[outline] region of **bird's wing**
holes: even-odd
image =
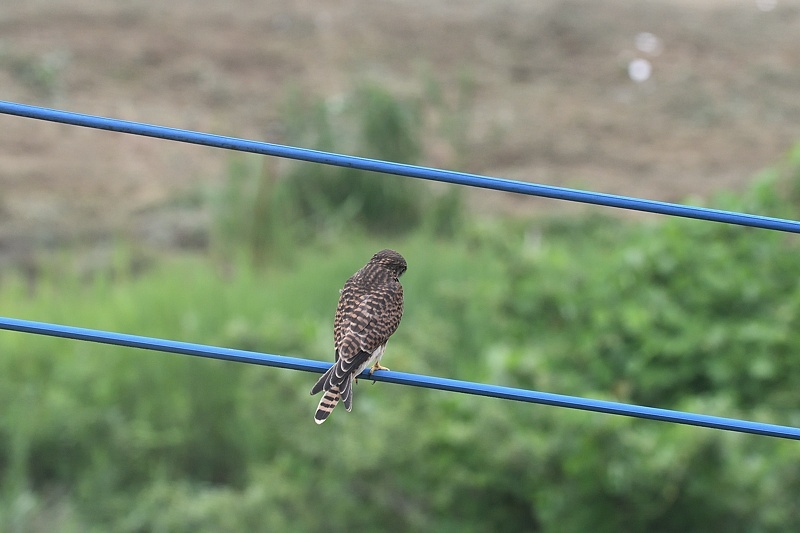
[[[370,321],[365,310],[371,307],[365,300],[369,299],[369,294],[359,291],[349,279],[344,288],[340,291],[341,295],[338,304],[334,321],[335,361],[334,365],[323,374],[311,390],[313,395],[323,390],[328,391],[342,388],[352,374],[369,359],[370,354],[360,349],[359,333],[369,326]]]
[[[341,313],[337,311],[337,317],[335,327],[335,344],[337,355],[343,366],[357,365],[365,352],[367,359],[374,351],[387,342],[389,338],[396,330],[402,317],[403,307],[402,287],[398,284],[394,287],[378,290],[363,294],[349,302],[340,303]]]
[[[323,374],[311,390],[312,395],[324,390],[328,391],[335,387],[343,389],[348,379],[367,363],[374,352],[396,331],[403,313],[403,295],[402,286],[398,283],[365,291],[349,280],[341,292],[334,322],[334,334],[336,361],[332,367]]]

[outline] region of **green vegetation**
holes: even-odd
[[[393,175],[376,174],[350,168],[288,161],[288,168],[280,173],[269,167],[265,158],[237,156],[233,158],[223,187],[212,195],[214,218],[211,247],[221,256],[243,253],[259,264],[266,260],[288,256],[300,245],[336,240],[339,234],[356,225],[372,236],[400,236],[423,227],[440,236],[452,235],[461,221],[462,201],[458,188],[433,191],[428,184]],[[294,92],[289,95],[283,113],[287,142],[292,145],[410,164],[418,164],[422,155],[421,140],[425,126],[422,115],[458,117],[458,125],[465,129],[470,117],[464,108],[469,98],[465,83],[459,93],[456,111],[451,113],[440,99],[426,109],[414,98],[400,99],[377,85],[364,84],[340,102],[329,102]],[[455,157],[462,158],[463,134],[448,129],[436,137],[453,146]],[[429,92],[436,83],[429,81]]]
[[[795,442],[381,384],[358,383],[352,414],[337,410],[323,427],[312,422],[317,399],[307,395],[315,375],[5,332],[0,335],[0,472],[0,530],[12,532],[65,531],[527,531],[791,531],[800,529],[800,449]],[[307,236],[303,247],[273,246],[256,263],[247,240],[229,244],[224,256],[169,256],[143,268],[136,248],[121,246],[108,268],[87,276],[70,253],[50,259],[33,281],[11,271],[0,278],[0,304],[5,315],[330,361],[332,316],[341,283],[377,249],[392,246],[407,256],[406,315],[384,359],[393,369],[800,426],[800,287],[796,281],[800,258],[796,236],[694,221],[658,219],[633,223],[597,216],[530,221],[469,219],[440,232],[436,223],[460,215],[460,203],[421,206],[419,223],[400,232],[377,232],[358,209],[348,232]],[[800,149],[781,166],[764,173],[745,194],[718,199],[722,207],[799,218]],[[243,159],[232,166],[230,195],[217,203],[216,239],[237,234],[237,228],[279,224],[275,210],[229,212],[262,172]],[[407,199],[387,195],[383,210],[405,209]],[[413,204],[427,192],[423,184],[413,182],[407,193]],[[313,225],[283,230],[307,233]]]
[[[28,56],[5,50],[0,44],[0,66],[7,67],[12,74],[29,90],[32,95],[47,101],[52,101],[62,96],[63,91],[65,72],[70,68],[71,56],[70,51],[62,50],[53,51],[39,56]]]

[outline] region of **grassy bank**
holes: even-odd
[[[3,470],[0,521],[5,531],[267,531],[364,530],[681,531],[720,526],[730,531],[786,531],[800,526],[793,495],[800,489],[800,456],[795,443],[380,384],[358,383],[353,413],[337,412],[324,427],[312,423],[311,374],[9,333],[0,334],[0,398],[5,412],[0,426],[0,466]],[[796,392],[800,387],[800,289],[796,281],[800,260],[795,236],[689,221],[626,222],[595,217],[533,222],[470,220],[447,238],[425,228],[390,237],[352,233],[333,243],[323,240],[293,251],[285,260],[254,264],[250,256],[181,255],[144,262],[137,251],[122,245],[104,266],[87,273],[74,253],[49,259],[34,282],[8,272],[0,285],[0,301],[5,315],[330,361],[332,316],[341,283],[377,249],[390,245],[408,258],[406,315],[387,352],[386,363],[394,369],[800,426]],[[746,195],[719,200],[725,207],[796,217],[790,177],[764,176]]]

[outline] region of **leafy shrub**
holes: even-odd
[[[0,529],[11,531],[202,531],[331,530],[387,531],[672,531],[707,530],[780,532],[799,529],[800,453],[795,442],[384,384],[358,383],[353,413],[338,412],[322,427],[310,421],[316,399],[308,395],[314,375],[12,333],[0,334],[0,469]],[[796,280],[800,262],[794,236],[692,221],[661,221],[639,224],[597,217],[530,222],[472,220],[448,240],[417,232],[392,239],[346,234],[333,246],[322,242],[298,251],[293,265],[260,271],[245,264],[222,277],[200,257],[170,258],[137,276],[123,267],[87,282],[69,271],[67,260],[45,269],[33,290],[25,279],[7,273],[0,281],[0,305],[12,316],[331,360],[331,320],[341,282],[378,247],[395,246],[407,256],[406,317],[389,345],[386,362],[395,369],[800,426],[797,402],[800,300]],[[796,207],[775,191],[792,187],[783,179],[758,183],[738,201],[764,213],[796,213]]]
[[[403,235],[422,226],[436,235],[453,235],[462,218],[463,202],[457,188],[438,195],[427,183],[397,176],[374,173],[350,168],[292,161],[286,169],[278,171],[255,158],[237,156],[232,158],[224,186],[213,195],[211,201],[214,217],[212,244],[221,254],[228,255],[234,250],[250,250],[257,260],[270,255],[286,256],[299,244],[332,240],[343,231],[356,231],[378,236]],[[364,84],[341,103],[311,99],[294,92],[287,101],[283,118],[287,142],[292,145],[402,163],[417,164],[421,158],[424,130],[420,106],[412,99],[401,99],[376,85]]]

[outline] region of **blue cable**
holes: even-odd
[[[745,433],[796,440],[800,440],[800,428],[763,423],[592,399],[493,385],[392,371],[378,371],[369,378],[378,381],[532,403],[611,414]],[[0,329],[172,353],[319,373],[326,371],[332,364],[318,361],[175,341],[47,323],[0,317]],[[366,378],[369,372],[365,370],[362,376]]]
[[[343,155],[185,130],[69,112],[22,104],[0,101],[0,113],[75,125],[306,161],[516,193],[731,224],[796,233],[800,233],[800,222],[770,217],[676,204],[502,179]],[[791,427],[598,400],[383,370],[371,377],[378,381],[562,407],[790,439],[800,440],[800,429]],[[330,364],[317,361],[124,334],[0,317],[0,329],[203,357],[321,373],[328,369]]]
[[[357,157],[179,129],[63,111],[4,101],[0,101],[0,113],[87,127],[147,136],[208,146],[365,170],[515,193],[681,217],[705,220],[794,233],[800,233],[800,222],[791,220],[658,201],[537,184]]]

